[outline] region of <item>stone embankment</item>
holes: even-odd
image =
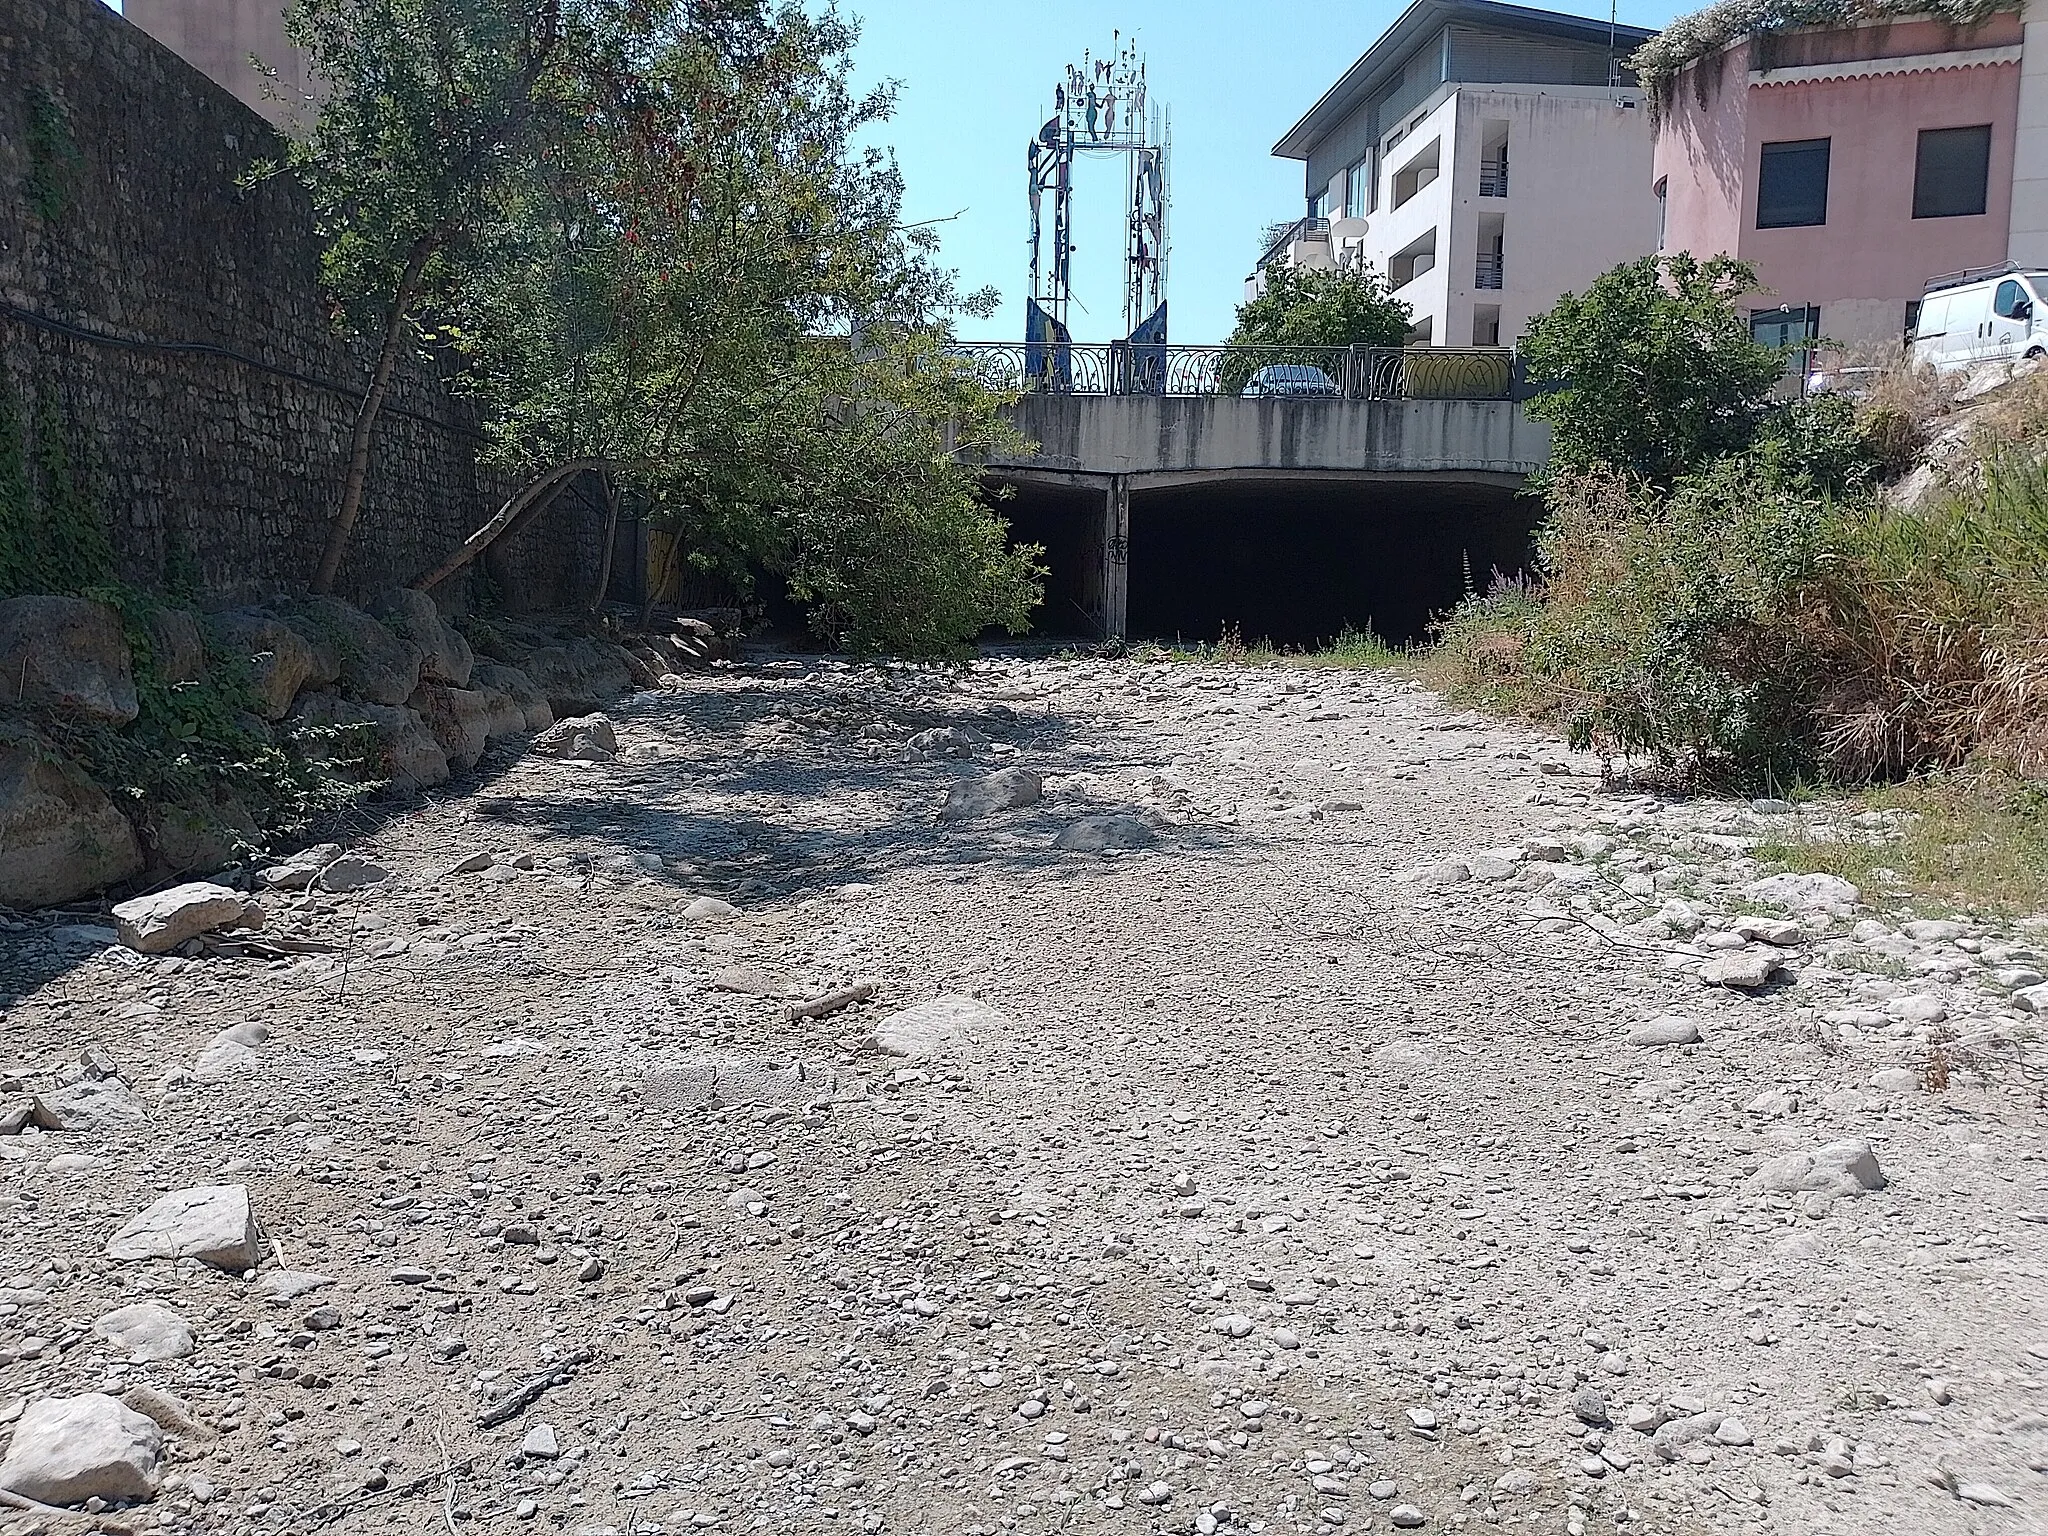
[[[106,925],[53,916],[0,934],[0,1504],[0,1530],[71,1532],[80,1512],[156,1532],[844,1530],[871,1536],[1534,1530],[1570,1536],[2021,1536],[2047,1512],[2042,923],[1921,912],[1896,892],[1771,871],[1756,847],[1794,815],[1809,834],[1882,839],[1897,828],[1844,807],[1675,801],[1611,792],[1589,762],[1523,730],[1456,713],[1392,676],[1041,661],[982,663],[965,676],[776,661],[719,670],[560,725],[476,795],[429,801],[346,849],[324,846],[252,871],[246,889],[188,888],[124,904]]]
[[[156,606],[131,634],[115,608],[78,597],[28,596],[0,602],[0,907],[29,908],[67,902],[110,887],[216,870],[262,842],[261,830],[232,792],[200,806],[135,801],[93,776],[66,746],[79,729],[122,733],[144,712],[138,675],[164,690],[203,688],[232,677],[237,733],[259,742],[283,744],[343,777],[407,789],[429,788],[473,769],[492,744],[546,730],[560,717],[586,714],[630,687],[649,687],[727,654],[730,645],[703,619],[683,619],[669,632],[630,635],[622,642],[561,625],[503,620],[469,626],[484,653],[444,618],[427,594],[401,588],[360,607],[319,596],[210,614]]]

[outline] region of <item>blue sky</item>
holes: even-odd
[[[942,228],[945,255],[970,287],[994,284],[1004,300],[993,321],[964,321],[963,336],[1020,340],[1027,271],[1026,144],[1049,112],[1053,84],[1085,48],[1106,52],[1112,27],[1136,36],[1148,62],[1153,98],[1173,107],[1170,313],[1175,341],[1219,341],[1227,334],[1264,225],[1300,215],[1304,168],[1270,156],[1271,146],[1401,12],[1396,0],[1129,0],[1113,7],[1096,0],[841,0],[865,24],[856,62],[864,84],[893,78],[902,85],[897,119],[873,137],[895,148],[908,184],[906,218],[919,221],[966,211]],[[1122,181],[1114,161],[1083,165],[1078,184],[1073,331],[1078,340],[1107,340],[1121,334]],[[1623,0],[1622,22],[1655,28],[1693,5]]]

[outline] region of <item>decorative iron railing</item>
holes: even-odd
[[[1026,394],[1232,396],[1294,400],[1504,399],[1512,397],[1514,358],[1513,348],[1204,346],[1119,343],[1057,346],[1008,343],[959,343],[947,350],[989,387]]]
[[[1499,252],[1480,252],[1477,256],[1474,286],[1479,289],[1499,290],[1503,287],[1504,273],[1504,254]]]
[[[1509,194],[1509,182],[1507,161],[1503,158],[1498,160],[1482,160],[1479,179],[1479,196],[1489,198],[1506,198]]]

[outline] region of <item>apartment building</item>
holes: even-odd
[[[123,0],[123,16],[276,125],[286,122],[287,102],[305,99],[307,86],[303,55],[285,37],[283,0]],[[276,73],[274,94],[264,73],[255,62]]]
[[[1625,60],[1651,34],[1641,29],[1485,0],[1416,0],[1274,147],[1275,155],[1305,162],[1307,207],[1303,218],[1277,231],[1246,286],[1249,297],[1273,264],[1333,267],[1371,263],[1414,310],[1412,342],[1441,345],[1509,345],[1564,291],[1583,289],[1599,273],[1656,249],[1659,206],[1648,186],[1652,141],[1643,99]]]
[[[2048,266],[2048,23],[2023,21],[2016,7],[1965,26],[1923,16],[1762,32],[1736,37],[1657,82],[1654,187],[1664,208],[1662,248],[1701,255],[1732,254],[1755,265],[1764,291],[1752,297],[1752,326],[1759,338],[1779,344],[1816,336],[1851,346],[1894,346],[1911,325],[1930,277],[2015,262]]]

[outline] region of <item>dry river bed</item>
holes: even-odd
[[[1665,801],[1606,790],[1593,763],[1383,675],[994,658],[963,674],[762,660],[619,703],[614,760],[520,759],[367,830],[355,848],[389,873],[349,894],[262,891],[269,935],[332,947],[279,959],[139,956],[74,912],[21,920],[0,934],[0,1086],[19,1096],[84,1081],[113,1106],[95,1129],[0,1135],[0,1438],[51,1397],[119,1395],[168,1426],[155,1497],[99,1516],[135,1531],[1333,1532],[1516,1528],[1555,1532],[2019,1533],[2048,1531],[2048,1187],[2036,1005],[2048,1012],[2040,926],[1926,921],[1822,879],[1768,882],[1746,850],[1779,823],[1743,804]],[[110,1234],[167,1190],[245,1185],[264,1239],[254,1270],[108,1256]],[[0,1533],[83,1529],[80,1517],[0,1507]],[[1824,807],[1798,813],[1847,837],[1884,833]],[[808,1018],[800,1006],[864,982],[874,995]]]

